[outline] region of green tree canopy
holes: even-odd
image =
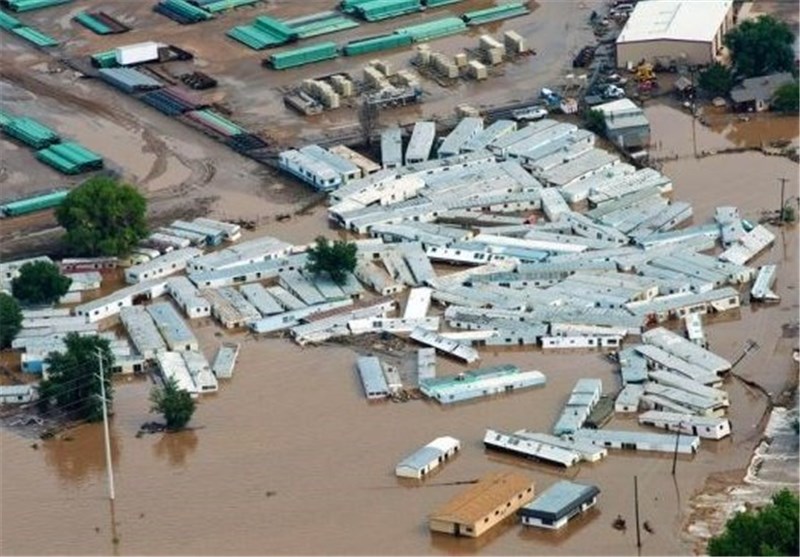
[[[357,248],[355,243],[339,240],[331,244],[327,238],[321,236],[316,239],[316,245],[308,249],[308,257],[307,270],[315,274],[327,272],[335,283],[341,284],[346,280],[347,274],[355,269]]]
[[[12,281],[12,292],[15,297],[25,304],[51,304],[58,301],[68,290],[72,282],[70,278],[64,276],[55,264],[45,261],[36,261],[23,264],[19,271],[19,276]]]
[[[699,75],[699,86],[711,96],[724,96],[728,94],[733,86],[733,76],[731,70],[727,67],[717,62],[715,62]]]
[[[65,338],[66,352],[52,352],[45,361],[49,365],[48,378],[40,382],[40,404],[43,410],[55,409],[61,411],[68,420],[102,421],[102,404],[100,396],[100,359],[103,359],[106,397],[110,406],[113,396],[112,384],[110,379],[114,358],[107,339],[93,336],[81,336],[76,333],[71,333]]]
[[[12,297],[4,293],[0,293],[0,349],[4,349],[10,347],[11,343],[21,329],[22,315],[18,302]]]
[[[59,224],[66,229],[66,242],[74,253],[84,256],[115,256],[127,254],[147,232],[146,218],[146,202],[143,196],[131,185],[119,183],[109,177],[93,177],[72,191],[57,209],[56,214]]]
[[[800,83],[796,81],[792,83],[787,83],[779,87],[776,91],[772,100],[772,108],[780,112],[793,113],[798,113],[800,110]]]
[[[726,34],[723,42],[730,50],[734,66],[738,75],[745,77],[759,76],[782,71],[791,71],[794,66],[794,58],[793,45],[795,38],[791,29],[788,24],[767,14],[756,19],[748,19]]]
[[[784,489],[773,496],[772,502],[759,510],[739,513],[727,522],[725,530],[721,535],[710,540],[708,548],[709,554],[713,556],[767,556],[800,555],[800,545],[798,541],[798,510],[800,502],[796,494]]]
[[[589,109],[585,115],[585,127],[591,131],[604,136],[606,130],[605,114],[601,111],[596,109]]]
[[[168,430],[179,430],[184,428],[191,419],[196,408],[196,402],[187,391],[179,389],[175,380],[171,378],[164,382],[163,387],[152,389],[150,396],[150,400],[152,404],[151,411],[160,413],[166,421]]]

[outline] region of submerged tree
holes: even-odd
[[[756,19],[747,19],[725,35],[724,44],[731,50],[731,56],[737,74],[743,77],[754,77],[782,71],[792,71],[794,67],[794,54],[793,47],[795,36],[788,24],[767,14]]]
[[[717,62],[715,62],[699,75],[699,87],[712,96],[723,96],[728,94],[733,86],[733,76],[731,70],[727,67]]]
[[[26,304],[51,304],[58,301],[68,290],[72,282],[70,278],[63,275],[55,264],[45,261],[35,261],[23,264],[19,270],[19,276],[12,281],[12,292],[15,297]]]
[[[22,319],[22,314],[18,302],[12,297],[4,293],[0,293],[0,349],[4,349],[10,347],[11,343],[14,339],[21,329]]]
[[[151,411],[160,413],[166,421],[168,429],[173,431],[183,429],[191,419],[196,408],[196,402],[187,391],[178,388],[177,383],[173,377],[165,381],[163,387],[152,389],[150,396],[150,400],[152,404]]]
[[[800,83],[796,82],[783,84],[776,91],[772,100],[772,108],[777,111],[796,114],[800,109]]]
[[[70,333],[65,340],[66,351],[62,352],[53,352],[47,357],[48,377],[41,382],[39,389],[40,405],[43,410],[55,409],[61,411],[68,420],[102,421],[102,406],[100,376],[101,359],[104,367],[105,388],[107,404],[112,404],[113,394],[110,370],[115,360],[108,339],[95,336],[81,336],[76,333]]]
[[[585,125],[587,129],[601,135],[604,135],[606,131],[606,125],[605,116],[602,111],[595,109],[590,109],[585,115]]]
[[[708,553],[713,556],[734,556],[738,555],[757,556],[800,555],[798,511],[800,501],[796,495],[785,488],[773,496],[772,502],[759,510],[739,513],[728,521],[722,534],[709,540]]]
[[[327,238],[321,236],[316,239],[316,245],[308,249],[308,257],[307,270],[315,274],[328,273],[333,281],[338,284],[345,282],[348,273],[355,269],[357,248],[355,243],[339,240],[331,244]]]

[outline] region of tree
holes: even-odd
[[[62,275],[58,267],[52,263],[45,261],[36,261],[23,264],[19,270],[19,276],[12,281],[12,292],[15,297],[25,304],[51,304],[59,300],[68,290],[72,282],[71,279]]]
[[[146,202],[143,196],[131,185],[119,183],[109,177],[95,177],[86,181],[79,187],[71,191],[63,203],[57,208],[56,213],[59,224],[66,229],[66,241],[71,251],[84,256],[96,256],[101,255],[114,256],[127,254],[147,232],[145,216],[146,210]]]
[[[103,360],[106,396],[109,406],[112,402],[113,396],[110,370],[114,362],[108,339],[94,336],[81,336],[76,333],[70,333],[65,340],[66,351],[62,352],[52,352],[45,361],[49,367],[47,379],[42,380],[39,387],[40,407],[44,410],[54,409],[64,413],[65,418],[72,420],[98,421],[102,419],[102,410],[100,376],[100,359]]]
[[[174,378],[169,378],[161,388],[155,388],[151,391],[150,400],[153,405],[150,411],[160,413],[166,421],[168,430],[182,430],[191,419],[196,408],[196,402],[187,391],[178,388],[177,383]]]
[[[795,38],[791,29],[788,24],[767,14],[756,19],[749,19],[741,23],[724,37],[724,43],[730,50],[733,63],[738,75],[745,77],[760,76],[776,72],[787,71],[792,71],[794,64],[793,46]]]
[[[0,349],[4,349],[10,347],[11,343],[21,329],[22,315],[18,302],[12,297],[4,293],[0,293]]]
[[[589,109],[585,116],[586,121],[585,126],[588,129],[600,135],[604,135],[606,131],[605,115],[602,111],[594,109]]]
[[[787,113],[798,113],[800,110],[800,83],[796,81],[782,85],[777,89],[773,97],[771,105],[774,110]]]
[[[700,73],[699,80],[699,86],[713,97],[720,96],[724,96],[728,94],[733,86],[733,76],[731,71],[728,67],[716,62]]]
[[[357,248],[355,243],[339,240],[331,244],[327,238],[321,236],[316,239],[316,245],[308,249],[308,257],[307,270],[315,274],[327,272],[335,283],[341,284],[346,280],[347,274],[355,269]]]
[[[709,540],[708,553],[713,556],[727,556],[738,555],[757,556],[798,555],[800,550],[798,531],[798,508],[800,501],[796,494],[784,489],[773,496],[772,502],[760,510],[741,512],[728,521],[722,534]]]

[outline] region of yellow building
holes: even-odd
[[[638,2],[616,41],[617,67],[636,66],[641,62],[658,63],[667,66],[675,64],[708,65],[718,59],[723,47],[723,37],[734,25],[733,0],[650,0]]]
[[[509,516],[515,514],[518,509],[532,500],[534,496],[534,482],[522,475],[512,472],[490,473],[468,490],[455,497],[435,512],[429,515],[429,527],[431,531],[441,532],[458,536],[478,537]]]

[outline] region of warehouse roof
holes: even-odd
[[[616,44],[657,40],[711,42],[733,4],[733,0],[705,0],[701,2],[686,0],[659,0],[657,1],[638,2],[617,40]]]
[[[532,488],[533,482],[524,476],[513,472],[505,472],[486,475],[473,487],[455,497],[430,516],[434,518],[462,523],[474,523],[505,503],[519,492]]]

